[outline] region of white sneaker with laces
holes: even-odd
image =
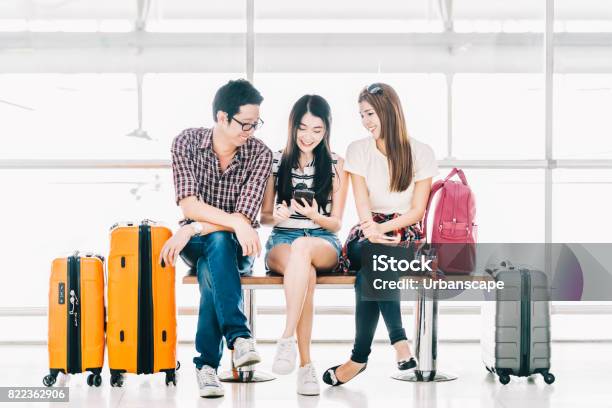
[[[261,358],[255,348],[255,340],[252,338],[238,338],[234,341],[233,348],[233,353],[232,357],[234,366],[235,368],[256,364],[261,362]]]
[[[298,394],[311,396],[320,394],[320,386],[318,380],[318,376],[315,369],[314,365],[310,363],[306,365],[298,368],[297,385],[297,392]]]
[[[200,370],[196,369],[196,376],[197,378],[200,396],[206,398],[216,397],[220,397],[224,396],[224,390],[223,386],[220,381],[215,369],[205,364]]]
[[[295,369],[297,353],[296,348],[296,340],[294,336],[287,338],[282,338],[277,341],[276,353],[273,361],[272,370],[275,374],[286,375],[290,373]]]

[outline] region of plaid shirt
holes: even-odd
[[[225,172],[221,172],[219,160],[212,148],[212,138],[213,130],[209,128],[191,128],[185,130],[174,139],[171,150],[172,154],[172,166],[176,199],[176,203],[188,196],[195,196],[201,201],[229,213],[241,213],[251,220],[251,225],[255,228],[259,227],[257,216],[260,209],[267,180],[271,173],[272,159],[272,151],[260,140],[252,137],[243,145],[239,147],[232,161]],[[182,224],[187,221],[183,219]]]

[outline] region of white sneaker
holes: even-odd
[[[235,368],[251,365],[261,362],[261,357],[255,349],[255,340],[252,338],[242,338],[238,337],[234,342],[233,347],[233,363]]]
[[[297,385],[297,393],[303,395],[307,395],[311,396],[320,394],[320,386],[318,381],[318,377],[314,365],[310,363],[306,365],[298,368]]]
[[[202,397],[207,398],[216,397],[220,397],[224,396],[224,389],[214,368],[207,365],[204,365],[199,371],[196,367],[196,374],[200,395]]]
[[[282,375],[286,375],[290,373],[295,369],[297,353],[296,348],[296,341],[293,336],[288,338],[282,338],[277,341],[277,348],[272,367],[272,371],[276,374]]]

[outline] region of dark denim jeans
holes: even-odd
[[[356,300],[356,307],[355,320],[356,332],[354,344],[351,357],[352,361],[360,363],[366,363],[371,352],[371,347],[379,319],[379,315],[382,315],[388,330],[391,345],[402,340],[407,340],[406,334],[402,325],[400,303],[399,301],[383,301],[363,300],[361,292],[361,283],[362,275],[358,272],[361,268],[361,250],[366,241],[360,241],[355,240],[350,242],[347,248],[347,254],[349,258],[351,266],[351,270],[357,270],[355,286]]]
[[[234,234],[230,232],[220,231],[201,236],[194,236],[182,251],[181,256],[189,266],[196,268],[200,292],[198,323],[195,342],[196,350],[200,355],[195,357],[193,361],[198,369],[205,365],[218,368],[223,353],[223,336],[227,342],[228,348],[232,349],[235,339],[239,337],[252,337],[243,310],[240,276],[251,273],[253,257],[242,256],[241,248]]]

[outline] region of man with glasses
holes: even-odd
[[[264,99],[247,80],[230,81],[218,90],[213,101],[213,118],[216,124],[211,128],[188,128],[174,139],[172,146],[172,165],[176,198],[185,218],[181,223],[181,227],[162,249],[160,260],[174,265],[178,254],[196,271],[201,295],[195,344],[198,355],[194,359],[201,397],[218,397],[224,394],[217,372],[223,349],[222,339],[225,338],[228,348],[233,350],[233,365],[239,367],[255,364],[261,361],[241,306],[242,300],[240,276],[251,272],[254,257],[260,255],[261,245],[256,229],[259,225],[256,217],[260,209],[267,180],[271,172],[272,152],[264,143],[252,135],[264,122],[259,118],[259,106]]]

